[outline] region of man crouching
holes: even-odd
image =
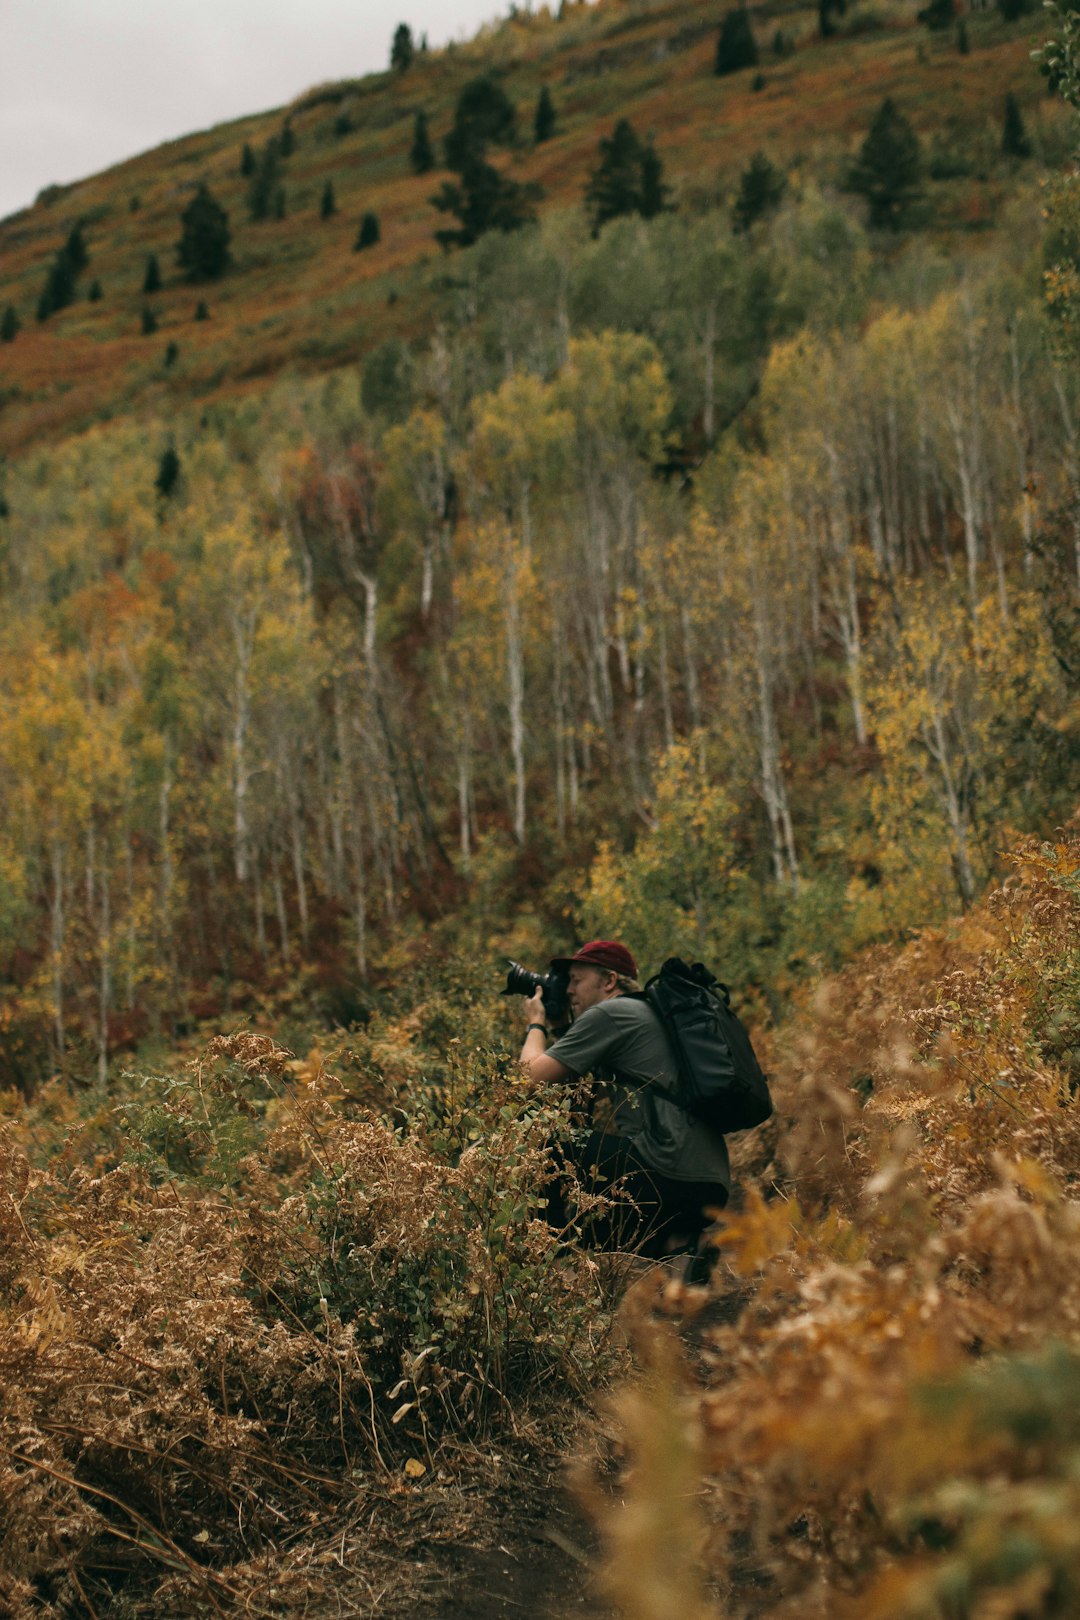
[[[730,1190],[730,1168],[724,1138],[687,1113],[676,1102],[678,1079],[674,1057],[659,1018],[639,993],[636,964],[630,951],[618,941],[598,940],[583,945],[573,957],[552,959],[551,970],[568,973],[568,998],[573,1015],[571,1027],[548,1048],[549,1031],[540,990],[525,1001],[527,1028],[520,1061],[530,1078],[542,1084],[591,1076],[606,1085],[612,1097],[600,1128],[592,1128],[582,1142],[559,1144],[556,1157],[575,1168],[584,1186],[614,1199],[611,1209],[588,1218],[584,1236],[590,1246],[603,1249],[631,1249],[654,1258],[693,1246],[709,1219],[708,1212],[725,1206]],[[560,1229],[570,1223],[564,1181],[559,1177],[549,1190],[548,1221]]]

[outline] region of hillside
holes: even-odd
[[[854,7],[834,38],[821,40],[814,9],[766,5],[754,10],[765,84],[755,91],[753,70],[715,77],[716,19],[691,0],[638,0],[517,15],[467,45],[418,56],[408,70],[317,88],[285,107],[170,143],[75,186],[50,188],[28,209],[0,223],[0,309],[12,304],[24,324],[17,343],[0,350],[0,449],[9,454],[98,419],[241,394],[284,372],[306,374],[357,361],[389,335],[423,340],[443,313],[442,281],[455,270],[432,241],[439,218],[428,202],[444,173],[413,174],[408,159],[416,112],[425,111],[438,146],[463,85],[481,71],[496,73],[519,109],[519,148],[506,160],[514,177],[544,186],[543,214],[578,213],[599,140],[622,115],[654,138],[681,208],[697,212],[727,198],[758,148],[799,179],[832,188],[840,181],[883,96],[897,98],[927,143],[951,154],[953,174],[934,183],[935,230],[964,240],[963,253],[978,251],[976,233],[994,236],[1022,179],[997,160],[1004,96],[1016,92],[1040,157],[1056,165],[1068,151],[1064,108],[1048,100],[1029,59],[1031,23],[1005,24],[991,11],[967,18],[970,54],[959,54],[953,32],[930,33],[897,3]],[[175,264],[180,212],[204,180],[229,212],[235,264],[222,281],[202,290],[186,286]],[[286,218],[251,223],[239,163],[245,141],[258,151],[289,118],[297,146],[283,166]],[[92,255],[75,305],[38,326],[33,317],[50,258],[80,220]],[[558,112],[555,137],[538,148],[530,140],[533,110],[542,84],[550,88]],[[376,212],[383,234],[375,250],[353,253],[360,214]],[[147,255],[159,257],[164,286],[148,300],[141,291]],[[318,206],[328,180],[340,213],[323,221]],[[148,301],[158,317],[158,331],[143,337],[139,320]],[[211,305],[209,322],[192,320],[199,296]],[[103,288],[100,303],[86,303],[86,291],[93,279]],[[170,341],[180,349],[175,365],[162,364]],[[778,29],[787,54],[771,50]]]

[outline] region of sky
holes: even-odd
[[[497,0],[0,0],[0,218],[32,202],[44,185],[76,181],[167,140],[285,103],[315,84],[384,69],[395,25],[407,20],[416,38],[426,31],[431,45],[471,36],[480,24],[509,9]]]

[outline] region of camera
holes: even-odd
[[[547,1020],[553,1031],[559,1033],[566,1029],[570,1022],[570,1009],[567,994],[569,977],[566,973],[553,970],[541,975],[510,959],[503,995],[531,996],[540,990]]]

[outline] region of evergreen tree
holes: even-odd
[[[249,178],[255,173],[256,163],[254,153],[250,145],[245,142],[242,149],[240,172],[243,178]]]
[[[250,181],[248,193],[248,201],[250,216],[253,221],[262,221],[272,217],[280,181],[280,155],[277,140],[271,139],[265,145],[261,153]]]
[[[440,192],[430,199],[434,207],[457,217],[459,228],[436,231],[436,239],[446,250],[453,246],[469,246],[486,232],[495,229],[507,232],[519,229],[535,219],[535,203],[542,194],[542,188],[535,183],[524,184],[505,177],[481,157],[473,155],[463,161],[458,182],[444,182]]]
[[[740,176],[738,191],[732,212],[733,227],[737,233],[747,233],[755,222],[779,205],[786,187],[786,178],[769,160],[763,152],[759,151],[754,154],[749,166]]]
[[[78,276],[87,266],[89,262],[89,257],[82,231],[82,226],[77,224],[69,234],[66,244],[66,249],[73,275]]]
[[[13,342],[20,328],[19,318],[13,305],[9,304],[5,309],[0,325],[0,342],[7,343]]]
[[[1026,132],[1020,108],[1014,93],[1010,91],[1006,96],[1004,110],[1002,142],[1002,150],[1005,155],[1023,159],[1031,156],[1031,144]]]
[[[166,368],[171,368],[175,363],[179,355],[179,348],[177,343],[173,339],[167,345],[164,357],[164,364]]]
[[[641,178],[640,198],[638,210],[643,218],[652,219],[667,208],[671,191],[663,181],[662,163],[650,137],[642,149],[640,170]]]
[[[456,105],[453,125],[444,143],[447,167],[461,174],[466,162],[473,158],[482,158],[490,144],[509,146],[514,143],[516,132],[516,110],[503,88],[490,76],[484,75],[469,82],[462,91]]]
[[[156,254],[150,253],[147,258],[142,291],[146,294],[153,294],[161,289],[161,278],[159,264]]]
[[[393,70],[404,71],[411,65],[415,52],[411,28],[407,23],[402,22],[396,28],[393,36],[390,55],[390,65]]]
[[[287,159],[293,155],[296,145],[296,137],[290,121],[286,119],[279,138],[279,148],[282,159]]]
[[[928,0],[927,4],[917,12],[917,19],[932,31],[941,31],[951,28],[956,19],[955,0]]]
[[[787,53],[787,41],[782,29],[777,28],[774,34],[772,46],[773,53],[776,57],[781,58]]]
[[[162,499],[167,499],[174,491],[181,475],[181,461],[174,447],[170,444],[161,455],[157,474],[154,481],[154,488]]]
[[[230,263],[228,214],[212,195],[206,185],[202,184],[181,216],[182,234],[177,249],[178,260],[190,282],[215,279],[222,275]]]
[[[550,139],[554,135],[556,121],[555,108],[548,88],[545,84],[540,90],[534,118],[534,138],[537,145]]]
[[[199,300],[196,305],[194,316],[195,321],[200,322],[205,321],[209,319],[209,312],[207,304],[204,300]]]
[[[957,46],[959,54],[968,55],[970,51],[970,45],[966,21],[967,20],[961,19],[957,31]]]
[[[141,329],[143,335],[151,335],[158,330],[158,320],[156,314],[150,306],[144,306],[141,315]]]
[[[715,71],[720,77],[758,64],[758,52],[748,12],[743,6],[725,13],[718,38],[715,63]]]
[[[646,218],[652,218],[667,205],[668,188],[663,183],[661,161],[651,141],[642,143],[626,118],[618,121],[610,137],[602,137],[599,143],[599,161],[589,178],[584,198],[595,237],[608,220],[636,212]]]
[[[361,251],[375,245],[379,242],[381,233],[378,217],[374,212],[365,212],[361,219],[357,238],[354,245],[354,251]]]
[[[337,212],[337,207],[332,180],[327,179],[322,192],[320,204],[320,217],[325,220],[334,216]]]
[[[846,0],[818,0],[818,11],[819,31],[822,39],[830,38],[835,35],[837,31],[833,16],[843,16],[847,12]]]
[[[94,302],[100,301],[103,295],[100,280],[94,279],[91,283],[88,292],[88,297],[89,301]]]
[[[1003,19],[1007,22],[1015,21],[1035,10],[1038,0],[997,0],[998,9]]]
[[[422,174],[430,171],[435,166],[435,154],[429,134],[427,113],[420,109],[415,115],[413,143],[410,152],[410,163],[415,173]]]
[[[864,141],[850,175],[851,189],[864,196],[870,204],[870,225],[900,229],[908,216],[912,205],[919,195],[922,167],[921,152],[917,136],[909,121],[888,97],[882,104]]]
[[[57,253],[47,273],[45,285],[40,296],[36,312],[38,321],[44,321],[54,313],[70,305],[75,297],[75,273],[66,244]]]

